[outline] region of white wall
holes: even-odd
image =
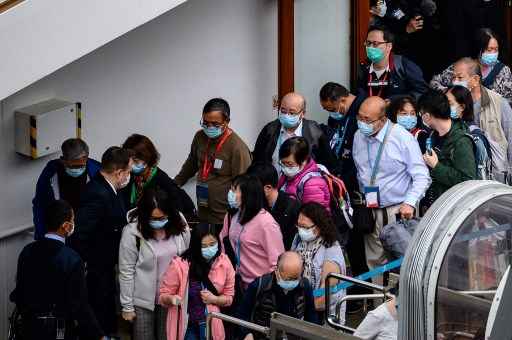
[[[308,102],[308,117],[324,123],[327,119],[327,114],[320,106],[318,97],[320,88],[328,81],[335,81],[349,88],[350,74],[350,0],[295,0],[295,90],[305,96]]]
[[[84,137],[91,147],[92,156],[98,158],[108,146],[121,143],[130,134],[135,132],[145,134],[152,138],[162,155],[161,165],[172,177],[176,174],[187,155],[192,137],[199,126],[200,114],[205,101],[215,96],[222,96],[230,102],[232,109],[232,126],[247,142],[251,148],[261,127],[272,118],[272,97],[277,90],[277,7],[275,0],[189,0],[182,5],[151,22],[136,29],[3,101],[0,125],[0,230],[30,223],[32,218],[31,205],[36,180],[48,158],[32,161],[14,153],[14,128],[13,111],[18,108],[53,97],[83,102]]]
[[[139,0],[45,0],[43,1],[25,1],[5,12],[0,14],[0,44],[2,48],[0,64],[0,74],[2,78],[0,85],[0,100],[49,74],[114,39],[177,6],[187,0],[153,0],[149,1]]]

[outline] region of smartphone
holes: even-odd
[[[428,155],[432,155],[432,141],[431,137],[428,137],[426,140],[426,151]]]

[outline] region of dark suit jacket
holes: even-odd
[[[297,230],[296,226],[300,207],[300,203],[295,199],[291,197],[287,194],[281,191],[279,191],[277,200],[274,205],[270,210],[272,215],[280,227],[283,238],[283,242],[286,250],[290,250],[292,242],[296,234]]]
[[[99,268],[105,268],[109,270],[117,263],[119,246],[122,230],[127,223],[127,212],[122,195],[124,194],[122,190],[116,194],[110,185],[100,173],[87,184],[87,188],[82,197],[80,206],[76,218],[76,226],[75,233],[71,239],[71,245],[76,249],[88,266],[95,266]]]
[[[11,294],[11,301],[16,304],[23,317],[28,319],[35,314],[50,312],[51,305],[55,305],[54,313],[67,320],[69,325],[76,321],[79,329],[80,338],[87,339],[100,339],[103,333],[88,303],[84,269],[83,263],[78,254],[73,250],[57,240],[43,238],[26,246],[21,253],[18,260],[16,287]]]
[[[325,166],[330,170],[335,166],[336,160],[330,149],[329,142],[317,122],[305,119],[303,119],[303,127],[302,136],[310,143],[312,157],[316,162]],[[277,145],[279,135],[281,128],[281,122],[277,119],[267,124],[262,130],[258,136],[253,154],[253,164],[258,163],[272,163],[272,156]]]

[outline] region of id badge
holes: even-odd
[[[220,170],[221,169],[223,164],[223,160],[221,159],[215,159],[214,164],[214,169]]]
[[[198,182],[196,186],[196,190],[197,202],[198,206],[203,207],[208,207],[208,199],[209,195],[208,190],[208,184],[205,182]]]
[[[366,203],[366,207],[369,208],[379,208],[380,204],[380,196],[379,187],[375,186],[369,186],[364,188],[364,191]]]

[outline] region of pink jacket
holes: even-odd
[[[301,203],[316,202],[320,204],[330,211],[330,192],[326,181],[321,177],[313,177],[306,181],[304,185]],[[315,161],[311,159],[304,169],[293,178],[289,179],[284,175],[280,177],[278,187],[280,188],[286,184],[286,188],[285,192],[297,198],[297,188],[303,177],[310,172],[320,171]]]
[[[170,306],[168,310],[167,321],[167,340],[182,340],[184,338],[188,323],[188,317],[187,313],[189,266],[188,262],[179,257],[175,257],[172,261],[162,279],[160,290],[160,304],[162,296],[167,295],[176,295],[180,297],[182,304],[179,308],[180,313],[179,318],[180,322],[179,333],[177,328],[178,310],[178,306]],[[211,281],[219,293],[229,298],[229,305],[231,304],[235,291],[235,272],[228,257],[224,254],[220,254],[213,264],[208,277]],[[212,335],[214,340],[221,340],[225,339],[224,327],[222,321],[218,319],[212,319]],[[208,312],[219,312],[220,308],[216,305],[208,304],[207,307]]]

